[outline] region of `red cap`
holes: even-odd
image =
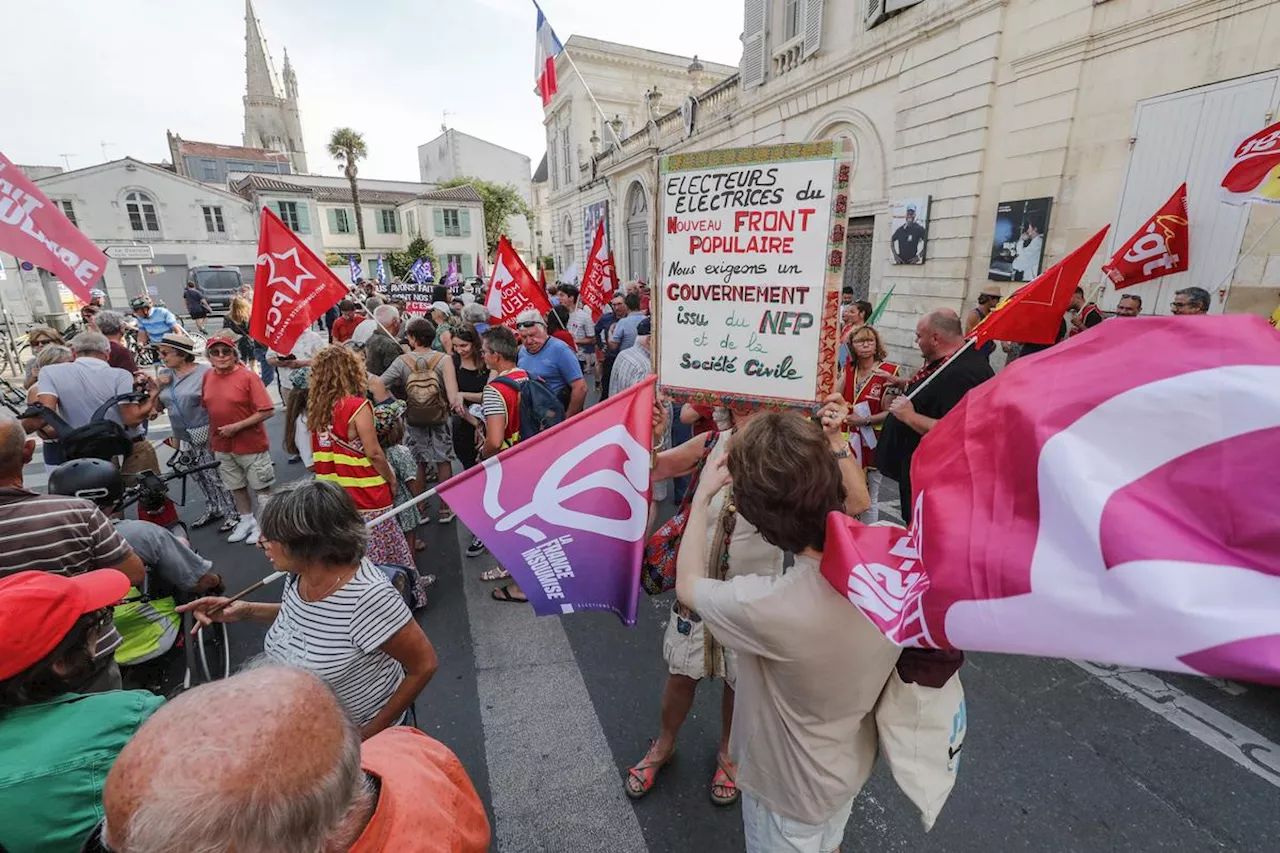
[[[129,577],[114,569],[104,569],[69,577],[38,571],[25,571],[0,579],[0,680],[6,680],[38,663],[58,645],[81,616],[119,602],[126,596],[130,587]]]

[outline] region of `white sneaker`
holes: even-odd
[[[244,541],[251,531],[256,530],[256,522],[252,516],[242,516],[228,537],[228,542],[232,543],[236,543]]]
[[[245,544],[256,545],[260,537],[260,529],[255,519],[249,532],[249,533],[244,540]]]

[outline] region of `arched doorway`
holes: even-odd
[[[628,254],[628,281],[642,280],[649,281],[648,263],[650,255],[650,224],[647,195],[641,183],[637,180],[629,188],[626,199],[626,234]]]

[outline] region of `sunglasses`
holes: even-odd
[[[232,356],[236,354],[234,349],[222,346],[215,346],[207,349],[208,354],[211,356]]]
[[[525,322],[523,323],[517,323],[517,328],[523,330],[534,328],[534,327],[543,325],[544,324],[533,322]]]

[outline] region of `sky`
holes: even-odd
[[[533,88],[535,13],[532,0],[254,0],[255,9],[279,75],[286,47],[297,76],[309,170],[319,174],[340,174],[323,150],[333,128],[350,125],[363,133],[370,153],[360,172],[370,178],[418,181],[417,146],[439,136],[442,124],[529,155],[535,169],[546,149],[541,103]],[[14,3],[5,13],[7,71],[0,79],[0,150],[16,164],[83,167],[126,156],[150,162],[168,160],[166,129],[192,140],[241,145],[245,79],[244,4],[239,0],[43,0],[39,3]],[[542,8],[563,43],[574,33],[731,65],[739,62],[742,0],[542,0]]]

